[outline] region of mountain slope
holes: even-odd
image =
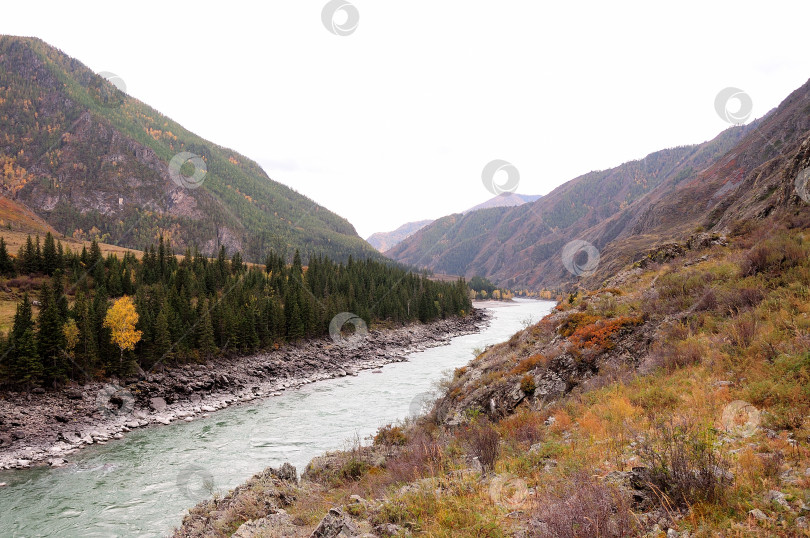
[[[392,248],[408,237],[432,222],[434,222],[429,219],[406,223],[394,230],[389,232],[378,232],[373,234],[367,238],[367,242],[380,252],[384,252]]]
[[[384,253],[393,248],[400,243],[434,221],[432,220],[420,220],[422,221],[409,222],[390,232],[377,232],[368,237],[366,241],[380,251]],[[541,197],[541,195],[524,195],[506,192],[496,196],[466,210],[461,214],[465,214],[484,209],[499,207],[512,207],[528,203],[533,202]]]
[[[465,214],[474,211],[496,207],[511,207],[533,202],[540,198],[543,195],[524,195],[507,192],[496,195],[496,196],[463,212]]]
[[[722,232],[747,219],[768,215],[776,206],[784,209],[793,189],[794,177],[785,177],[782,171],[786,166],[798,174],[797,164],[790,165],[810,127],[810,87],[806,83],[776,109],[752,124],[729,128],[712,140],[701,144],[664,150],[608,170],[589,173],[569,181],[534,203],[512,208],[498,208],[441,218],[386,253],[400,262],[448,273],[485,276],[502,285],[524,287],[553,287],[572,283],[579,279],[564,269],[561,257],[562,248],[573,239],[591,242],[600,253],[600,260],[592,279],[602,279],[612,271],[661,244],[672,241],[684,241],[698,228]]]
[[[269,249],[288,253],[297,248],[306,254],[326,254],[341,261],[351,255],[362,257],[380,257],[357,234],[349,222],[289,188],[270,179],[255,162],[231,150],[202,139],[145,104],[125,94],[77,61],[38,39],[2,36],[0,40],[0,141],[1,187],[5,195],[28,206],[62,233],[79,238],[94,238],[139,248],[163,234],[179,247],[195,244],[206,254],[224,244],[229,250],[240,249],[249,260],[260,261]],[[175,161],[180,169],[173,174],[168,165],[182,151],[201,156],[188,164],[182,155]]]

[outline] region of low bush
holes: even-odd
[[[520,387],[522,391],[526,394],[530,395],[534,393],[536,389],[536,384],[534,376],[530,374],[526,374],[521,380]]]
[[[613,348],[615,344],[612,339],[613,335],[620,331],[621,329],[632,326],[638,326],[644,323],[643,317],[637,316],[621,316],[615,318],[604,320],[599,320],[594,323],[579,327],[570,335],[569,339],[574,345],[584,348],[595,348],[598,350],[608,350]]]
[[[524,411],[512,415],[500,421],[498,426],[503,435],[504,439],[508,439],[529,446],[542,440],[544,436],[544,422],[546,415],[540,413]]]
[[[699,502],[718,503],[725,499],[730,484],[729,461],[713,450],[713,440],[708,430],[696,428],[687,423],[677,424],[659,424],[640,445],[642,459],[649,472],[649,484],[663,508],[667,509],[671,506],[687,508]]]
[[[479,417],[471,423],[459,431],[460,440],[464,446],[468,449],[470,454],[478,459],[485,473],[493,470],[500,451],[500,438],[497,432],[488,419]]]
[[[402,427],[389,424],[380,428],[374,438],[373,442],[375,446],[400,446],[405,445],[407,441],[407,437]]]
[[[539,495],[529,535],[535,537],[577,538],[587,536],[612,537],[618,538],[635,535],[638,531],[628,497],[617,489],[595,479],[588,473],[582,472],[566,479],[562,485]]]
[[[386,467],[393,481],[399,483],[412,481],[427,476],[435,476],[443,471],[444,453],[442,445],[423,429],[417,427],[409,433],[409,438],[406,444],[399,453],[386,461]]]
[[[805,353],[779,356],[758,379],[751,382],[748,386],[746,392],[747,400],[757,407],[764,407],[768,409],[765,420],[767,426],[774,429],[796,429],[801,428],[806,416],[810,413],[810,353]]]
[[[510,372],[517,375],[524,374],[540,366],[545,366],[548,362],[547,358],[541,354],[535,354],[520,361]]]

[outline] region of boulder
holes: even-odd
[[[758,521],[767,521],[768,519],[767,515],[759,509],[753,509],[748,512],[749,516],[753,518]]]
[[[344,538],[355,537],[360,534],[358,528],[349,517],[344,514],[339,508],[332,508],[320,523],[310,536],[310,538]]]
[[[154,397],[149,400],[150,407],[157,412],[161,412],[165,409],[167,404],[165,399],[161,397]]]
[[[296,529],[289,514],[283,509],[277,509],[275,512],[256,520],[250,520],[241,525],[233,535],[232,533],[232,538],[258,538],[268,536],[295,536]]]
[[[297,483],[298,479],[297,476],[297,471],[296,467],[292,465],[288,462],[285,462],[282,466],[277,469],[271,469],[272,474],[277,478],[281,480],[293,483]]]

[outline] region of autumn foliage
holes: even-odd
[[[110,329],[112,341],[120,348],[122,357],[124,352],[128,350],[133,350],[143,335],[142,331],[135,329],[139,318],[132,298],[128,296],[123,296],[115,301],[106,314],[104,321],[103,326]]]

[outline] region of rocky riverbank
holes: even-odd
[[[376,369],[393,362],[405,361],[410,353],[448,344],[451,338],[477,332],[487,325],[490,316],[478,308],[470,316],[384,330],[371,330],[365,337],[341,340],[321,339],[289,345],[275,351],[231,359],[219,359],[214,363],[186,366],[161,372],[144,373],[130,378],[70,387],[57,392],[0,394],[0,469],[26,468],[39,463],[58,467],[67,463],[66,457],[85,446],[121,438],[130,430],[156,425],[165,425],[178,420],[191,421],[231,405],[277,395],[284,391],[321,380],[356,374],[359,370]]]

